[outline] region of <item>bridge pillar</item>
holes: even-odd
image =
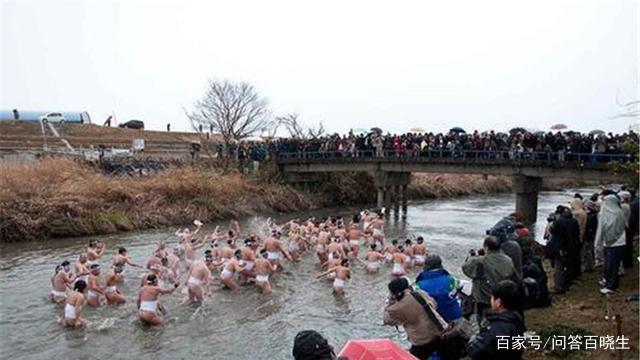
[[[535,223],[537,218],[538,194],[542,184],[542,178],[538,177],[533,177],[521,175],[514,175],[512,181],[512,189],[516,196],[516,212],[525,224],[528,225]]]
[[[408,185],[402,185],[402,208],[403,216],[406,216],[407,212],[408,202]]]
[[[377,190],[377,204],[378,208],[385,207],[387,211],[386,213],[390,214],[392,205],[395,212],[399,215],[401,203],[406,214],[406,188],[410,180],[410,173],[406,172],[397,172],[377,171],[373,173],[374,179],[374,184]]]
[[[401,186],[397,185],[393,187],[394,189],[393,194],[394,192],[393,206],[394,204],[394,215],[398,217],[400,209],[401,193]]]
[[[391,208],[392,198],[393,194],[391,186],[388,186],[384,187],[385,191],[384,190],[385,195],[384,200],[385,216],[389,216],[391,212]]]

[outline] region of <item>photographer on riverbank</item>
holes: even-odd
[[[462,270],[465,275],[472,279],[472,295],[475,306],[475,313],[480,323],[482,322],[491,306],[491,293],[494,287],[503,280],[511,280],[518,284],[522,281],[518,276],[512,261],[500,248],[499,240],[494,236],[487,236],[484,241],[482,250],[477,253],[473,250],[470,251],[470,255],[462,266]]]

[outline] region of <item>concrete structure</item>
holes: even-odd
[[[285,174],[285,180],[296,183],[298,178],[305,183],[313,182],[316,174],[326,172],[368,172],[373,175],[377,193],[377,206],[391,208],[391,203],[397,214],[400,206],[406,214],[408,187],[411,173],[419,172],[434,173],[476,174],[513,176],[513,190],[516,195],[516,211],[525,223],[530,224],[536,222],[537,206],[537,196],[544,178],[563,178],[594,181],[608,183],[618,180],[606,163],[585,162],[587,157],[578,158],[574,161],[564,161],[503,159],[436,158],[426,157],[393,157],[331,158],[333,159],[290,157],[283,156],[277,160],[280,171]]]
[[[62,114],[66,123],[78,123],[91,124],[91,118],[88,112],[84,111],[33,111],[17,109],[7,110],[0,109],[0,121],[16,121],[39,122],[41,116],[51,112],[58,112]]]

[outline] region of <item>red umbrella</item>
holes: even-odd
[[[351,360],[416,360],[417,358],[391,340],[385,339],[370,339],[366,340],[349,340],[340,352],[338,356],[343,356]]]
[[[551,130],[563,130],[569,128],[566,125],[562,124],[556,124],[552,126],[551,125]]]

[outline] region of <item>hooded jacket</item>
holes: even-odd
[[[583,204],[582,200],[578,198],[575,198],[570,201],[571,210],[573,217],[578,221],[580,232],[580,243],[584,240],[587,219],[587,215],[583,208]]]
[[[620,205],[619,199],[614,195],[608,195],[603,198],[602,205],[598,217],[598,225],[596,233],[596,244],[601,243],[605,246],[615,246],[624,245],[624,240],[622,237],[625,231],[626,221],[625,215]]]
[[[523,350],[512,350],[513,336],[523,336],[525,329],[521,316],[517,312],[511,311],[505,311],[507,312],[489,314],[487,318],[488,324],[469,340],[467,347],[468,356],[475,360],[489,359],[494,360],[499,359],[504,360],[517,359],[521,359]],[[498,351],[498,336],[505,336],[509,338],[504,338],[507,342],[508,350],[501,347]]]
[[[441,334],[439,328],[430,318],[423,307],[411,294],[411,289],[405,289],[401,300],[391,300],[384,310],[384,324],[387,325],[403,326],[407,335],[409,342],[413,345],[417,346],[429,344],[437,340]],[[418,290],[417,293],[425,299],[437,315],[437,311],[435,311],[436,303],[424,291]]]
[[[455,294],[457,290],[457,281],[445,270],[441,268],[438,269],[426,270],[420,273],[416,280],[416,284],[437,302],[437,312],[449,323],[454,320],[459,319],[462,315],[462,310],[456,298]]]

